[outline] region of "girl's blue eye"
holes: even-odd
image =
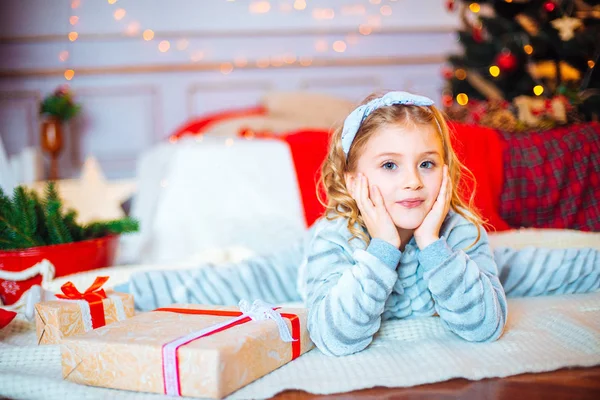
[[[393,170],[397,168],[396,164],[392,162],[387,162],[382,165],[382,166],[384,169]]]
[[[428,169],[430,169],[434,167],[436,165],[431,161],[423,161],[420,166],[423,168]]]

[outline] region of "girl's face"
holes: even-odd
[[[368,178],[369,187],[376,185],[380,190],[386,207],[394,223],[399,230],[412,231],[419,227],[435,202],[441,186],[443,176],[444,152],[439,135],[434,127],[430,125],[411,125],[405,126],[385,125],[373,134],[369,139],[359,158],[356,171],[348,176],[353,179],[360,172]]]

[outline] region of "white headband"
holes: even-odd
[[[399,104],[405,105],[428,106],[434,105],[434,101],[426,97],[401,91],[390,92],[379,98],[372,100],[366,104],[360,106],[350,113],[350,114],[345,120],[341,138],[343,151],[347,157],[351,146],[351,145],[361,125],[365,118],[378,108],[388,106]]]

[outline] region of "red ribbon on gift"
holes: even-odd
[[[203,337],[206,337],[242,324],[252,321],[250,317],[236,320],[234,319],[229,323],[203,334],[195,336],[192,332],[190,339],[185,339],[186,336],[175,340],[170,343],[183,339],[185,340],[175,347],[175,354],[176,362],[174,366],[175,370],[176,389],[173,394],[168,388],[167,381],[167,376],[163,376],[166,394],[179,396],[181,389],[179,377],[179,365],[178,352],[179,348]],[[240,311],[214,310],[192,309],[168,308],[159,308],[153,311],[175,312],[174,313],[201,315],[206,315],[230,317],[241,317],[244,313]],[[290,320],[292,327],[292,337],[295,341],[291,342],[292,348],[292,361],[300,355],[301,348],[300,335],[300,323],[298,315],[289,313],[280,313],[281,316]],[[163,352],[163,374],[165,370],[165,361]],[[274,310],[281,308],[277,307]]]
[[[57,298],[71,300],[84,300],[89,304],[93,330],[106,324],[105,319],[105,314],[103,300],[107,298],[105,291],[101,288],[110,277],[102,276],[96,278],[92,285],[82,293],[76,288],[74,284],[70,281],[61,286],[61,291],[65,294],[56,294]]]

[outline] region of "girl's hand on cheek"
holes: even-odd
[[[372,186],[370,191],[367,178],[362,174],[358,174],[354,180],[351,191],[352,196],[356,202],[366,226],[370,236],[373,238],[384,240],[396,247],[399,248],[401,244],[400,238],[396,227],[384,203],[383,198],[377,186]]]
[[[452,188],[447,165],[444,165],[443,170],[443,178],[439,193],[433,206],[419,227],[415,230],[414,235],[416,241],[419,248],[422,250],[430,244],[439,239],[439,231],[444,220],[450,208],[450,202],[452,194]]]

